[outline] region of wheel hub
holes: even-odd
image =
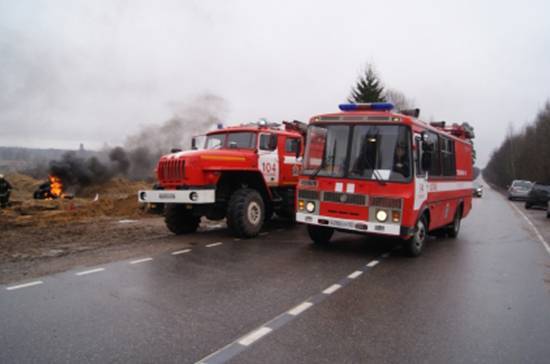
[[[258,203],[254,201],[253,201],[248,205],[247,212],[248,219],[253,225],[257,225],[260,222],[261,218],[261,209]]]

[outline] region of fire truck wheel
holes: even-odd
[[[420,255],[424,247],[427,236],[427,227],[426,220],[423,215],[417,222],[416,231],[412,238],[406,241],[406,245],[405,246],[407,254],[412,257],[416,257]]]
[[[172,232],[177,235],[192,233],[196,231],[199,225],[200,221],[200,217],[193,216],[190,211],[183,206],[175,204],[166,204],[164,209],[165,211],[165,223],[168,229]]]
[[[447,232],[449,237],[454,238],[458,236],[460,230],[461,222],[461,210],[459,207],[456,212],[454,217],[453,222],[448,228]]]
[[[240,237],[250,238],[256,236],[261,230],[265,217],[265,206],[262,197],[256,190],[248,188],[242,188],[233,193],[230,199],[228,207],[227,220],[228,227],[232,230],[234,234]]]
[[[328,244],[334,232],[334,229],[326,227],[314,225],[308,225],[307,226],[309,235],[312,241],[316,244],[320,245],[324,245]]]

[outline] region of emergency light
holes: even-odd
[[[376,102],[372,103],[356,103],[340,104],[339,107],[340,110],[345,112],[352,111],[387,111],[391,110],[395,107],[392,103],[384,102]]]

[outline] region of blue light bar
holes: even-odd
[[[376,102],[374,103],[358,103],[340,104],[339,107],[340,110],[345,112],[354,111],[369,111],[367,110],[376,111],[387,111],[391,110],[395,107],[392,103],[382,102]]]

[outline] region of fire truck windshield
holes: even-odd
[[[211,134],[207,136],[205,144],[205,149],[255,149],[256,139],[256,133],[250,132],[233,132],[229,133],[221,133]]]
[[[406,126],[369,124],[352,125],[333,124],[310,126],[308,133],[303,174],[330,177],[342,177],[358,179],[380,180],[400,182],[408,181],[412,175],[412,164],[410,138],[410,131]]]

